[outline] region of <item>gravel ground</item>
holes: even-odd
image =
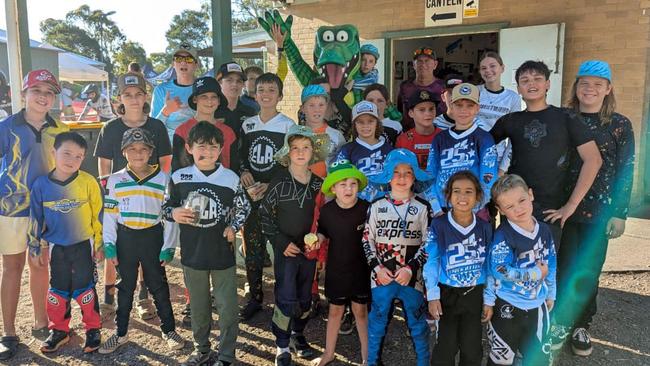
[[[606,273],[601,276],[599,303],[599,313],[592,328],[594,351],[590,358],[573,357],[567,349],[559,355],[556,365],[650,365],[650,318],[647,313],[650,308],[650,272],[638,273]],[[161,339],[158,319],[148,322],[132,319],[129,332],[130,342],[111,355],[84,355],[81,350],[84,335],[78,308],[73,308],[73,326],[75,334],[70,343],[53,356],[44,356],[38,350],[40,342],[31,338],[30,329],[32,318],[31,304],[25,276],[18,312],[18,323],[19,335],[24,342],[15,358],[1,365],[175,365],[184,360],[193,350],[189,343],[183,350],[173,353],[167,351]],[[269,326],[272,309],[270,303],[272,299],[272,279],[267,277],[265,310],[246,324],[241,324],[237,353],[238,365],[272,365],[275,349]],[[399,316],[390,325],[384,352],[384,364],[406,366],[415,364],[412,346],[406,337],[405,324]],[[179,333],[189,341],[191,337],[191,331],[180,326],[180,313],[183,307],[182,274],[178,266],[173,264],[168,267],[168,274]],[[354,334],[339,337],[337,366],[360,363],[358,340]],[[306,330],[307,337],[319,353],[324,349],[325,322],[319,317],[310,322]],[[103,337],[108,338],[115,327],[113,321],[104,322]],[[241,267],[238,271],[239,288],[243,289],[244,273]],[[296,360],[297,365],[309,365],[308,361]],[[215,341],[219,331],[214,328],[213,334]],[[241,304],[244,295],[241,289],[239,295]]]

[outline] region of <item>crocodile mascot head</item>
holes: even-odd
[[[344,86],[346,82],[352,80],[359,70],[360,66],[360,47],[359,34],[357,28],[352,25],[347,24],[336,26],[323,26],[318,29],[316,35],[316,44],[313,55],[314,59],[314,63],[318,71],[322,76],[326,77],[331,87],[335,89]]]

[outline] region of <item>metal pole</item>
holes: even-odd
[[[232,60],[232,25],[231,0],[212,0],[211,3],[212,35],[213,47],[213,64],[216,72],[216,68],[222,64]]]
[[[32,69],[28,29],[26,0],[5,0],[5,6],[7,29],[7,43],[8,57],[9,77],[12,96],[12,112],[15,113],[22,109],[22,100],[21,96],[23,76]]]

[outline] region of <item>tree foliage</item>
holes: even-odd
[[[182,11],[180,15],[175,15],[172,19],[170,27],[165,34],[168,42],[167,52],[170,53],[182,44],[188,44],[196,48],[206,48],[210,43],[211,36],[210,29],[210,12],[202,10],[199,11],[186,9]]]
[[[116,74],[120,74],[124,73],[128,71],[128,65],[132,62],[138,62],[142,66],[146,65],[147,59],[146,52],[140,43],[135,42],[131,41],[125,41],[122,45],[118,51],[114,55],[113,63]]]

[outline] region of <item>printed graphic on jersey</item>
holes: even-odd
[[[381,151],[376,151],[368,156],[361,159],[357,161],[357,169],[366,175],[370,175],[377,174],[382,168],[385,156]]]
[[[43,202],[43,206],[51,210],[63,213],[68,213],[75,209],[80,207],[87,202],[87,200],[67,199],[62,199],[62,200],[47,202]]]
[[[538,119],[534,119],[524,127],[524,137],[530,142],[531,146],[536,148],[540,146],[541,139],[547,136],[547,128],[546,124],[541,123]]]
[[[482,271],[482,266],[487,255],[485,247],[482,243],[483,238],[476,239],[476,235],[472,234],[469,238],[464,239],[461,243],[450,244],[447,248],[447,256],[448,260],[447,267],[447,274],[450,279],[459,283],[461,287],[470,287],[480,278]]]
[[[209,201],[204,211],[201,213],[199,221],[200,222],[195,225],[202,228],[206,228],[214,226],[218,223],[217,217],[228,217],[231,208],[224,206],[219,198],[215,193],[215,192],[208,188],[200,188],[196,191],[209,198]]]
[[[258,136],[251,144],[249,150],[249,161],[252,169],[258,172],[265,172],[271,170],[275,165],[274,155],[278,150],[278,148],[274,142],[267,136]]]

